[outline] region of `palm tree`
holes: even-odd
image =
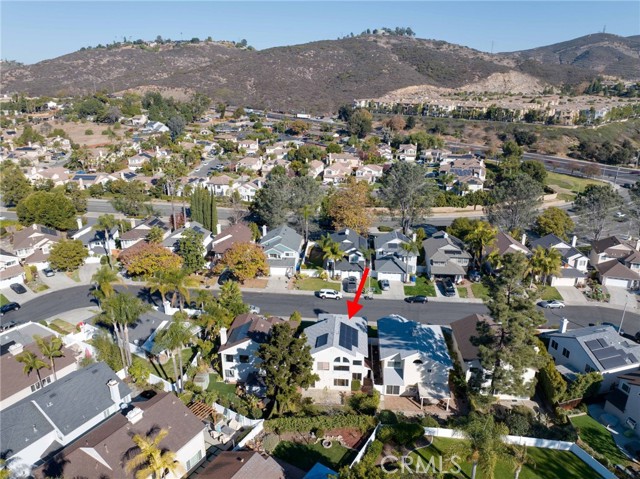
[[[197,280],[190,277],[187,271],[180,269],[171,269],[173,270],[161,271],[156,275],[155,279],[151,280],[151,285],[152,291],[159,291],[163,299],[164,304],[166,294],[171,291],[173,292],[170,306],[174,306],[177,299],[180,298],[179,307],[181,311],[184,307],[184,303],[190,301],[190,293],[189,288],[195,287],[199,284]]]
[[[127,461],[125,468],[129,472],[135,471],[135,479],[146,479],[150,477],[153,479],[159,479],[168,473],[177,473],[182,467],[176,459],[176,453],[160,447],[160,443],[168,434],[167,429],[160,429],[154,437],[152,432],[145,436],[138,434],[134,435],[132,439],[135,444],[135,446],[127,451],[126,456],[131,458]]]
[[[149,288],[151,293],[159,292],[161,296],[162,303],[164,304],[166,300],[166,294],[171,291],[171,286],[168,282],[166,277],[168,272],[169,271],[163,270],[157,272],[146,282]]]
[[[475,259],[478,267],[480,267],[484,258],[486,248],[495,244],[497,235],[497,230],[488,223],[481,220],[467,236],[466,241],[469,245]]]
[[[515,479],[519,479],[519,477],[523,467],[528,464],[535,466],[535,462],[528,455],[527,446],[523,445],[519,445],[511,447],[511,461],[514,467]]]
[[[546,285],[547,278],[551,275],[556,275],[560,274],[562,263],[562,256],[560,251],[554,248],[550,248],[545,250],[545,258],[544,267],[542,272],[543,276],[543,281]]]
[[[156,343],[159,348],[170,350],[172,359],[176,385],[178,392],[182,392],[182,375],[184,370],[183,366],[182,351],[186,345],[193,340],[193,334],[185,313],[179,312],[174,315],[172,322],[169,326],[158,333],[156,337]],[[176,356],[178,356],[179,364],[179,375],[178,372],[178,366],[176,363]]]
[[[57,375],[55,365],[55,358],[65,357],[62,351],[63,342],[59,337],[55,336],[48,340],[36,335],[33,336],[40,351],[45,358],[49,359],[50,363],[49,368],[53,371],[54,381],[57,381]]]
[[[406,254],[403,255],[405,262],[406,269],[408,270],[409,257],[414,253],[417,257],[422,246],[422,242],[418,240],[416,236],[416,240],[410,239],[406,242],[401,243],[401,248]],[[409,281],[408,277],[405,281]]]
[[[39,385],[42,385],[42,379],[39,371],[43,368],[49,368],[44,361],[31,351],[25,351],[16,356],[16,360],[24,364],[23,372],[29,376],[31,372],[35,370],[38,377],[38,381]]]
[[[104,245],[105,251],[107,255],[108,261],[109,266],[112,267],[112,263],[111,254],[109,246],[110,240],[110,232],[118,223],[115,217],[111,214],[106,214],[98,217],[94,229],[103,231],[105,239],[104,240]]]
[[[471,479],[476,479],[478,466],[483,471],[488,479],[494,479],[495,468],[498,458],[504,454],[505,446],[503,440],[504,436],[508,433],[507,427],[501,423],[497,423],[492,415],[481,415],[473,412],[463,426],[459,430],[467,441],[461,441],[452,448],[453,452],[464,456],[465,460],[470,461],[472,465]]]
[[[119,281],[119,279],[116,272],[107,265],[103,265],[91,278],[92,282],[96,283],[97,287],[92,293],[99,301],[103,301],[112,295],[115,291],[112,284],[114,282]]]
[[[446,191],[450,185],[454,183],[455,182],[457,177],[453,174],[451,173],[445,173],[440,175],[439,175],[438,179],[444,187]]]
[[[323,259],[332,264],[333,268],[333,272],[332,276],[335,276],[335,270],[336,262],[342,259],[345,253],[340,249],[340,244],[336,242],[327,234],[326,236],[322,238],[318,244],[321,248],[323,252]]]
[[[530,286],[532,286],[535,278],[542,275],[545,268],[546,256],[546,248],[538,247],[534,249],[532,256],[529,259],[528,263],[528,267],[531,279],[530,280]]]
[[[140,315],[149,310],[150,306],[131,294],[127,293],[119,293],[108,298],[102,302],[103,316],[107,323],[112,325],[118,342],[121,349],[121,353],[125,370],[132,364],[132,359],[129,347],[129,325],[135,324],[139,319]]]

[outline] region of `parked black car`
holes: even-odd
[[[9,286],[11,290],[18,294],[23,294],[27,292],[27,289],[21,284],[17,283],[13,283]]]
[[[15,310],[19,310],[20,308],[20,304],[16,302],[10,302],[0,307],[0,316],[2,316],[7,313]]]
[[[429,299],[425,296],[421,295],[416,295],[418,296],[410,296],[405,298],[405,301],[409,303],[427,303]]]
[[[357,293],[358,281],[356,277],[349,277],[347,280],[345,288],[346,292],[351,293]]]
[[[448,279],[444,280],[443,285],[445,296],[449,297],[453,297],[456,295],[456,291],[453,283],[451,279]]]

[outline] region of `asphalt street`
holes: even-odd
[[[482,304],[435,302],[424,304],[409,304],[400,300],[360,300],[363,305],[360,315],[372,321],[391,314],[398,314],[410,319],[425,323],[445,325],[474,313],[486,313],[488,309]],[[20,310],[8,313],[1,320],[3,324],[9,321],[20,323],[31,321],[35,322],[56,317],[63,317],[67,311],[88,307],[98,307],[90,292],[90,286],[79,286],[61,291],[49,293],[23,304]],[[346,314],[345,300],[323,300],[310,295],[279,294],[250,292],[244,292],[243,297],[245,302],[259,306],[262,314],[267,314],[288,317],[297,309],[303,317],[312,318],[321,313],[337,313]],[[548,326],[558,325],[564,315],[570,322],[570,328],[574,328],[607,322],[619,325],[622,317],[622,310],[598,306],[568,306],[560,310],[544,310]],[[629,334],[633,335],[640,330],[640,315],[628,312],[624,316],[623,329]],[[147,301],[158,303],[158,298],[150,297],[147,289],[139,286],[117,286],[118,290],[127,290]]]

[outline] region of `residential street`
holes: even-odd
[[[460,302],[451,303],[440,301],[433,301],[426,304],[409,304],[399,300],[376,299],[372,301],[362,300],[363,308],[360,314],[372,320],[376,320],[386,315],[398,314],[410,319],[428,323],[445,325],[473,313],[483,313],[487,311],[485,305]],[[79,286],[60,291],[52,292],[23,304],[19,311],[8,313],[1,322],[15,321],[19,323],[49,319],[58,315],[63,317],[67,311],[93,306],[98,309],[88,286]],[[304,318],[316,317],[319,313],[346,313],[345,300],[322,300],[311,295],[246,292],[242,294],[245,302],[260,306],[262,314],[269,314],[287,317],[295,310],[299,311]],[[570,320],[570,328],[587,326],[591,323],[609,322],[618,325],[622,316],[622,310],[599,306],[568,306],[561,310],[544,310],[549,326],[557,326],[564,315]],[[623,328],[631,336],[640,330],[640,315],[626,311]],[[127,289],[147,300],[151,300],[143,286],[117,286],[118,290]]]

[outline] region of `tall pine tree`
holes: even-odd
[[[190,202],[191,212],[191,219],[202,224],[207,229],[216,234],[218,221],[217,208],[217,202],[215,196],[208,190],[204,188],[196,188],[192,194]]]

